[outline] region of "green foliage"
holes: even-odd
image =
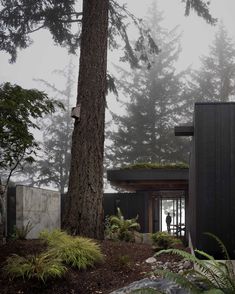
[[[14,232],[12,238],[16,240],[25,240],[28,234],[32,229],[33,227],[29,220],[26,225],[21,228],[17,228],[15,225],[14,230]]]
[[[181,162],[173,163],[145,163],[139,162],[137,163],[128,165],[122,168],[125,169],[182,169],[189,168],[189,165],[185,163]]]
[[[39,129],[39,127],[36,120],[43,117],[43,115],[53,113],[56,106],[63,107],[62,104],[48,98],[46,94],[37,90],[28,90],[24,89],[19,86],[8,83],[0,85],[0,136],[1,140],[0,147],[0,170],[5,172],[9,170],[13,172],[20,163],[27,162],[32,163],[34,160],[33,155],[35,155],[35,150],[39,147],[32,133],[32,129]]]
[[[9,277],[13,279],[16,278],[31,279],[35,278],[44,282],[50,278],[58,278],[63,276],[67,269],[62,263],[62,260],[58,257],[56,257],[53,251],[47,251],[38,255],[30,255],[26,257],[22,257],[15,254],[9,257],[6,262],[4,269]]]
[[[181,240],[171,235],[166,232],[157,232],[152,234],[152,239],[153,243],[155,246],[157,250],[163,249],[174,248],[175,245],[182,244]]]
[[[43,141],[41,145],[41,156],[37,158],[33,164],[25,167],[23,171],[24,178],[27,178],[27,183],[34,186],[48,186],[52,184],[55,188],[59,190],[61,194],[64,194],[68,184],[69,173],[71,152],[71,145],[73,126],[73,121],[71,118],[71,111],[72,103],[71,99],[74,95],[75,86],[74,73],[74,67],[71,60],[68,66],[67,66],[62,70],[57,70],[56,73],[66,79],[66,86],[61,90],[54,85],[42,79],[36,80],[41,83],[56,96],[56,99],[64,104],[64,109],[58,111],[52,116],[50,115],[46,117],[46,122],[43,122],[41,129],[43,133]]]
[[[212,16],[209,11],[209,9],[210,1],[198,0],[183,0],[181,1],[186,3],[185,11],[185,15],[187,16],[190,14],[190,10],[194,10],[198,15],[199,16],[203,18],[210,24],[214,25],[217,21],[217,19],[212,17]]]
[[[65,232],[59,230],[55,230],[51,232],[45,231],[41,232],[40,238],[46,241],[51,249],[55,250],[56,254],[62,261],[71,266],[80,269],[86,269],[87,267],[94,266],[94,264],[103,260],[103,256],[100,249],[99,245],[92,240],[87,238],[79,237],[73,237],[69,235]]]
[[[23,49],[28,47],[32,42],[30,35],[31,33],[40,29],[41,28],[47,28],[52,35],[55,43],[64,46],[69,46],[70,52],[74,52],[79,42],[79,37],[78,33],[72,34],[72,22],[77,21],[77,22],[81,21],[81,13],[76,13],[74,6],[75,6],[75,0],[61,0],[57,1],[43,0],[40,1],[28,0],[26,5],[25,0],[8,0],[6,1],[1,1],[0,20],[0,35],[2,40],[5,40],[0,45],[0,50],[3,50],[7,52],[11,55],[11,62],[15,62],[17,55],[17,49]]]
[[[67,46],[70,52],[74,53],[79,44],[80,38],[80,25],[82,21],[82,12],[77,11],[77,1],[73,0],[61,0],[57,1],[43,0],[40,1],[28,0],[26,5],[24,0],[9,0],[5,1],[1,1],[0,16],[0,35],[3,42],[0,43],[0,49],[11,55],[11,62],[15,62],[17,55],[17,50],[27,48],[32,42],[30,34],[41,29],[48,29],[52,36],[55,43],[62,46]],[[148,58],[148,53],[156,49],[154,45],[148,30],[141,26],[141,20],[135,17],[126,9],[125,5],[119,5],[117,1],[111,0],[109,9],[110,11],[110,47],[115,48],[118,46],[115,40],[121,38],[125,43],[125,53],[124,58],[129,58],[132,62],[138,62],[135,52],[137,49],[141,54],[141,58],[144,59]],[[191,9],[195,10],[199,16],[204,18],[208,23],[214,23],[215,19],[210,15],[207,1],[197,0],[183,0],[186,4],[186,16]],[[136,25],[140,32],[140,36],[136,43],[133,47],[127,36],[126,29],[128,22],[123,22],[127,17]],[[145,45],[146,42],[149,46],[149,49],[146,53],[141,50]],[[74,22],[76,25],[75,29],[73,26]]]
[[[128,242],[134,241],[134,231],[140,230],[140,226],[138,222],[137,223],[138,216],[135,218],[131,219],[127,219],[125,220],[120,208],[117,208],[117,215],[110,216],[109,218],[108,227],[106,227],[106,231],[107,237],[111,239],[115,239]]]
[[[205,101],[212,102],[229,102],[234,97],[235,91],[235,45],[227,32],[225,27],[221,21],[210,48],[209,54],[201,57],[201,65],[199,69],[194,71],[192,75],[192,81],[190,85],[191,91],[190,96],[195,98],[194,102],[201,102]]]
[[[41,231],[39,235],[39,238],[45,241],[50,246],[57,246],[55,245],[59,242],[66,242],[70,237],[67,233],[58,229],[56,229],[51,231],[45,230]]]
[[[173,249],[167,249],[156,253],[157,256],[163,253],[175,254],[182,257],[185,260],[191,261],[194,265],[194,269],[187,271],[183,274],[179,274],[173,273],[169,271],[163,270],[156,270],[157,273],[167,278],[172,280],[182,287],[186,289],[190,290],[190,293],[223,293],[230,294],[235,293],[235,274],[231,260],[229,259],[224,262],[222,261],[215,260],[213,256],[211,256],[203,251],[195,250],[195,252],[205,259],[202,260],[193,255],[181,250]],[[217,237],[210,233],[206,233],[215,239],[218,243],[224,253],[226,258],[229,257],[225,246],[221,240]]]
[[[158,10],[157,3],[153,1],[148,18],[148,26],[152,28],[154,41],[160,46],[161,52],[153,57],[153,61],[151,68],[141,67],[143,68],[128,71],[118,67],[120,73],[117,85],[127,99],[121,102],[121,106],[125,108],[125,115],[112,114],[113,117],[110,130],[106,131],[106,136],[110,139],[107,143],[106,152],[106,156],[111,166],[119,167],[130,164],[134,165],[140,163],[139,168],[153,168],[147,163],[159,162],[159,169],[162,162],[167,164],[178,160],[183,161],[187,161],[188,151],[187,140],[174,136],[172,131],[175,125],[181,122],[185,123],[189,120],[188,111],[188,95],[186,98],[186,71],[176,72],[175,68],[180,52],[180,35],[177,28],[168,30],[162,26],[163,17],[163,13]],[[147,164],[142,166],[143,162]]]

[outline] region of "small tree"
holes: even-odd
[[[0,189],[0,209],[1,223],[4,225],[6,221],[6,194],[9,182],[12,175],[20,166],[27,162],[32,163],[36,154],[36,150],[38,149],[38,145],[32,132],[33,129],[39,129],[36,119],[41,118],[45,114],[54,113],[56,105],[62,108],[62,104],[48,98],[46,94],[37,90],[26,90],[17,85],[11,85],[9,82],[4,84],[0,85]]]
[[[67,80],[64,88],[60,89],[56,86],[42,79],[35,79],[42,83],[55,97],[56,101],[61,101],[64,105],[64,109],[60,109],[52,116],[50,115],[46,117],[46,121],[42,124],[43,140],[40,146],[41,147],[40,158],[38,157],[34,164],[27,165],[27,166],[24,170],[24,175],[27,179],[26,182],[38,186],[47,186],[51,184],[59,190],[63,195],[68,185],[71,152],[71,144],[73,125],[73,120],[71,117],[71,109],[73,93],[75,82],[73,77],[74,75],[74,67],[71,60],[69,64],[62,70],[56,70],[55,73],[60,75]]]

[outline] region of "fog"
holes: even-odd
[[[55,46],[49,32],[45,30],[37,31],[33,36],[33,44],[26,49],[22,50],[18,53],[18,58],[14,64],[9,63],[10,55],[1,52],[0,59],[1,70],[0,77],[1,82],[9,82],[18,84],[25,88],[36,88],[48,92],[49,96],[55,96],[55,94],[51,91],[42,83],[34,80],[37,79],[42,79],[62,90],[65,86],[66,80],[62,77],[54,73],[55,70],[64,70],[71,60],[74,65],[74,80],[76,81],[78,76],[79,50],[77,51],[77,55],[72,56],[68,54],[67,49]],[[181,43],[182,51],[176,65],[176,70],[180,71],[190,67],[194,69],[200,67],[200,55],[208,54],[210,45],[214,37],[217,27],[207,24],[205,20],[199,17],[192,11],[189,17],[185,17],[184,12],[184,4],[179,0],[158,0],[158,9],[164,12],[164,17],[163,26],[170,30],[179,25],[178,31],[182,32]],[[222,20],[231,38],[235,41],[235,4],[234,0],[211,0],[210,13],[220,21]],[[149,8],[153,0],[119,0],[120,5],[126,3],[129,11],[139,18],[145,19],[148,14]],[[115,64],[129,70],[128,65],[120,62],[119,60],[122,50],[121,46],[118,51],[109,52],[108,57],[108,70],[115,75],[117,75],[115,68]],[[123,113],[123,108],[121,108],[114,95],[110,94],[107,98],[109,109],[116,113]],[[74,105],[76,100],[76,84],[74,84],[71,100]],[[131,27],[127,30],[133,41],[135,38],[135,30]],[[125,100],[127,97],[120,92],[119,100]],[[107,111],[107,120],[111,119],[110,115]],[[42,138],[38,132],[37,137]]]
[[[63,69],[68,63],[70,58],[66,49],[54,45],[49,32],[45,30],[34,33],[33,39],[34,41],[33,45],[19,52],[17,60],[15,64],[9,64],[9,55],[1,52],[0,59],[1,70],[0,75],[0,82],[8,81],[19,84],[27,88],[41,88],[42,86],[32,80],[36,78],[41,78],[51,82],[61,84],[61,82],[56,76],[52,74],[53,70],[58,69]],[[180,25],[180,29],[183,33],[182,42],[182,52],[179,64],[179,67],[183,68],[189,65],[197,66],[199,56],[206,53],[216,28],[211,26],[192,12],[189,17],[184,17],[184,4],[179,0],[158,0],[159,5],[159,9],[164,11],[165,23],[167,27],[172,28],[177,25]],[[232,0],[211,0],[211,12],[213,16],[222,19],[231,36],[235,39],[235,2]],[[126,0],[128,1],[119,0],[120,3],[126,3],[129,10],[138,17],[145,19],[148,9],[153,0]],[[78,68],[78,56],[73,56],[74,63]],[[109,59],[109,64],[114,61]]]

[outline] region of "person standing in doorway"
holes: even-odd
[[[168,213],[166,217],[167,230],[170,235],[171,228],[170,230],[170,227],[172,219],[169,212]]]

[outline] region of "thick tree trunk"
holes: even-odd
[[[103,160],[104,138],[105,108],[107,53],[108,23],[108,10],[109,0],[83,0],[83,18],[80,61],[77,103],[81,105],[81,111],[80,120],[75,121],[73,136],[72,140],[71,163],[67,202],[65,208],[65,214],[63,222],[64,227],[72,233],[98,239],[103,237],[103,210],[102,206],[103,190]]]

